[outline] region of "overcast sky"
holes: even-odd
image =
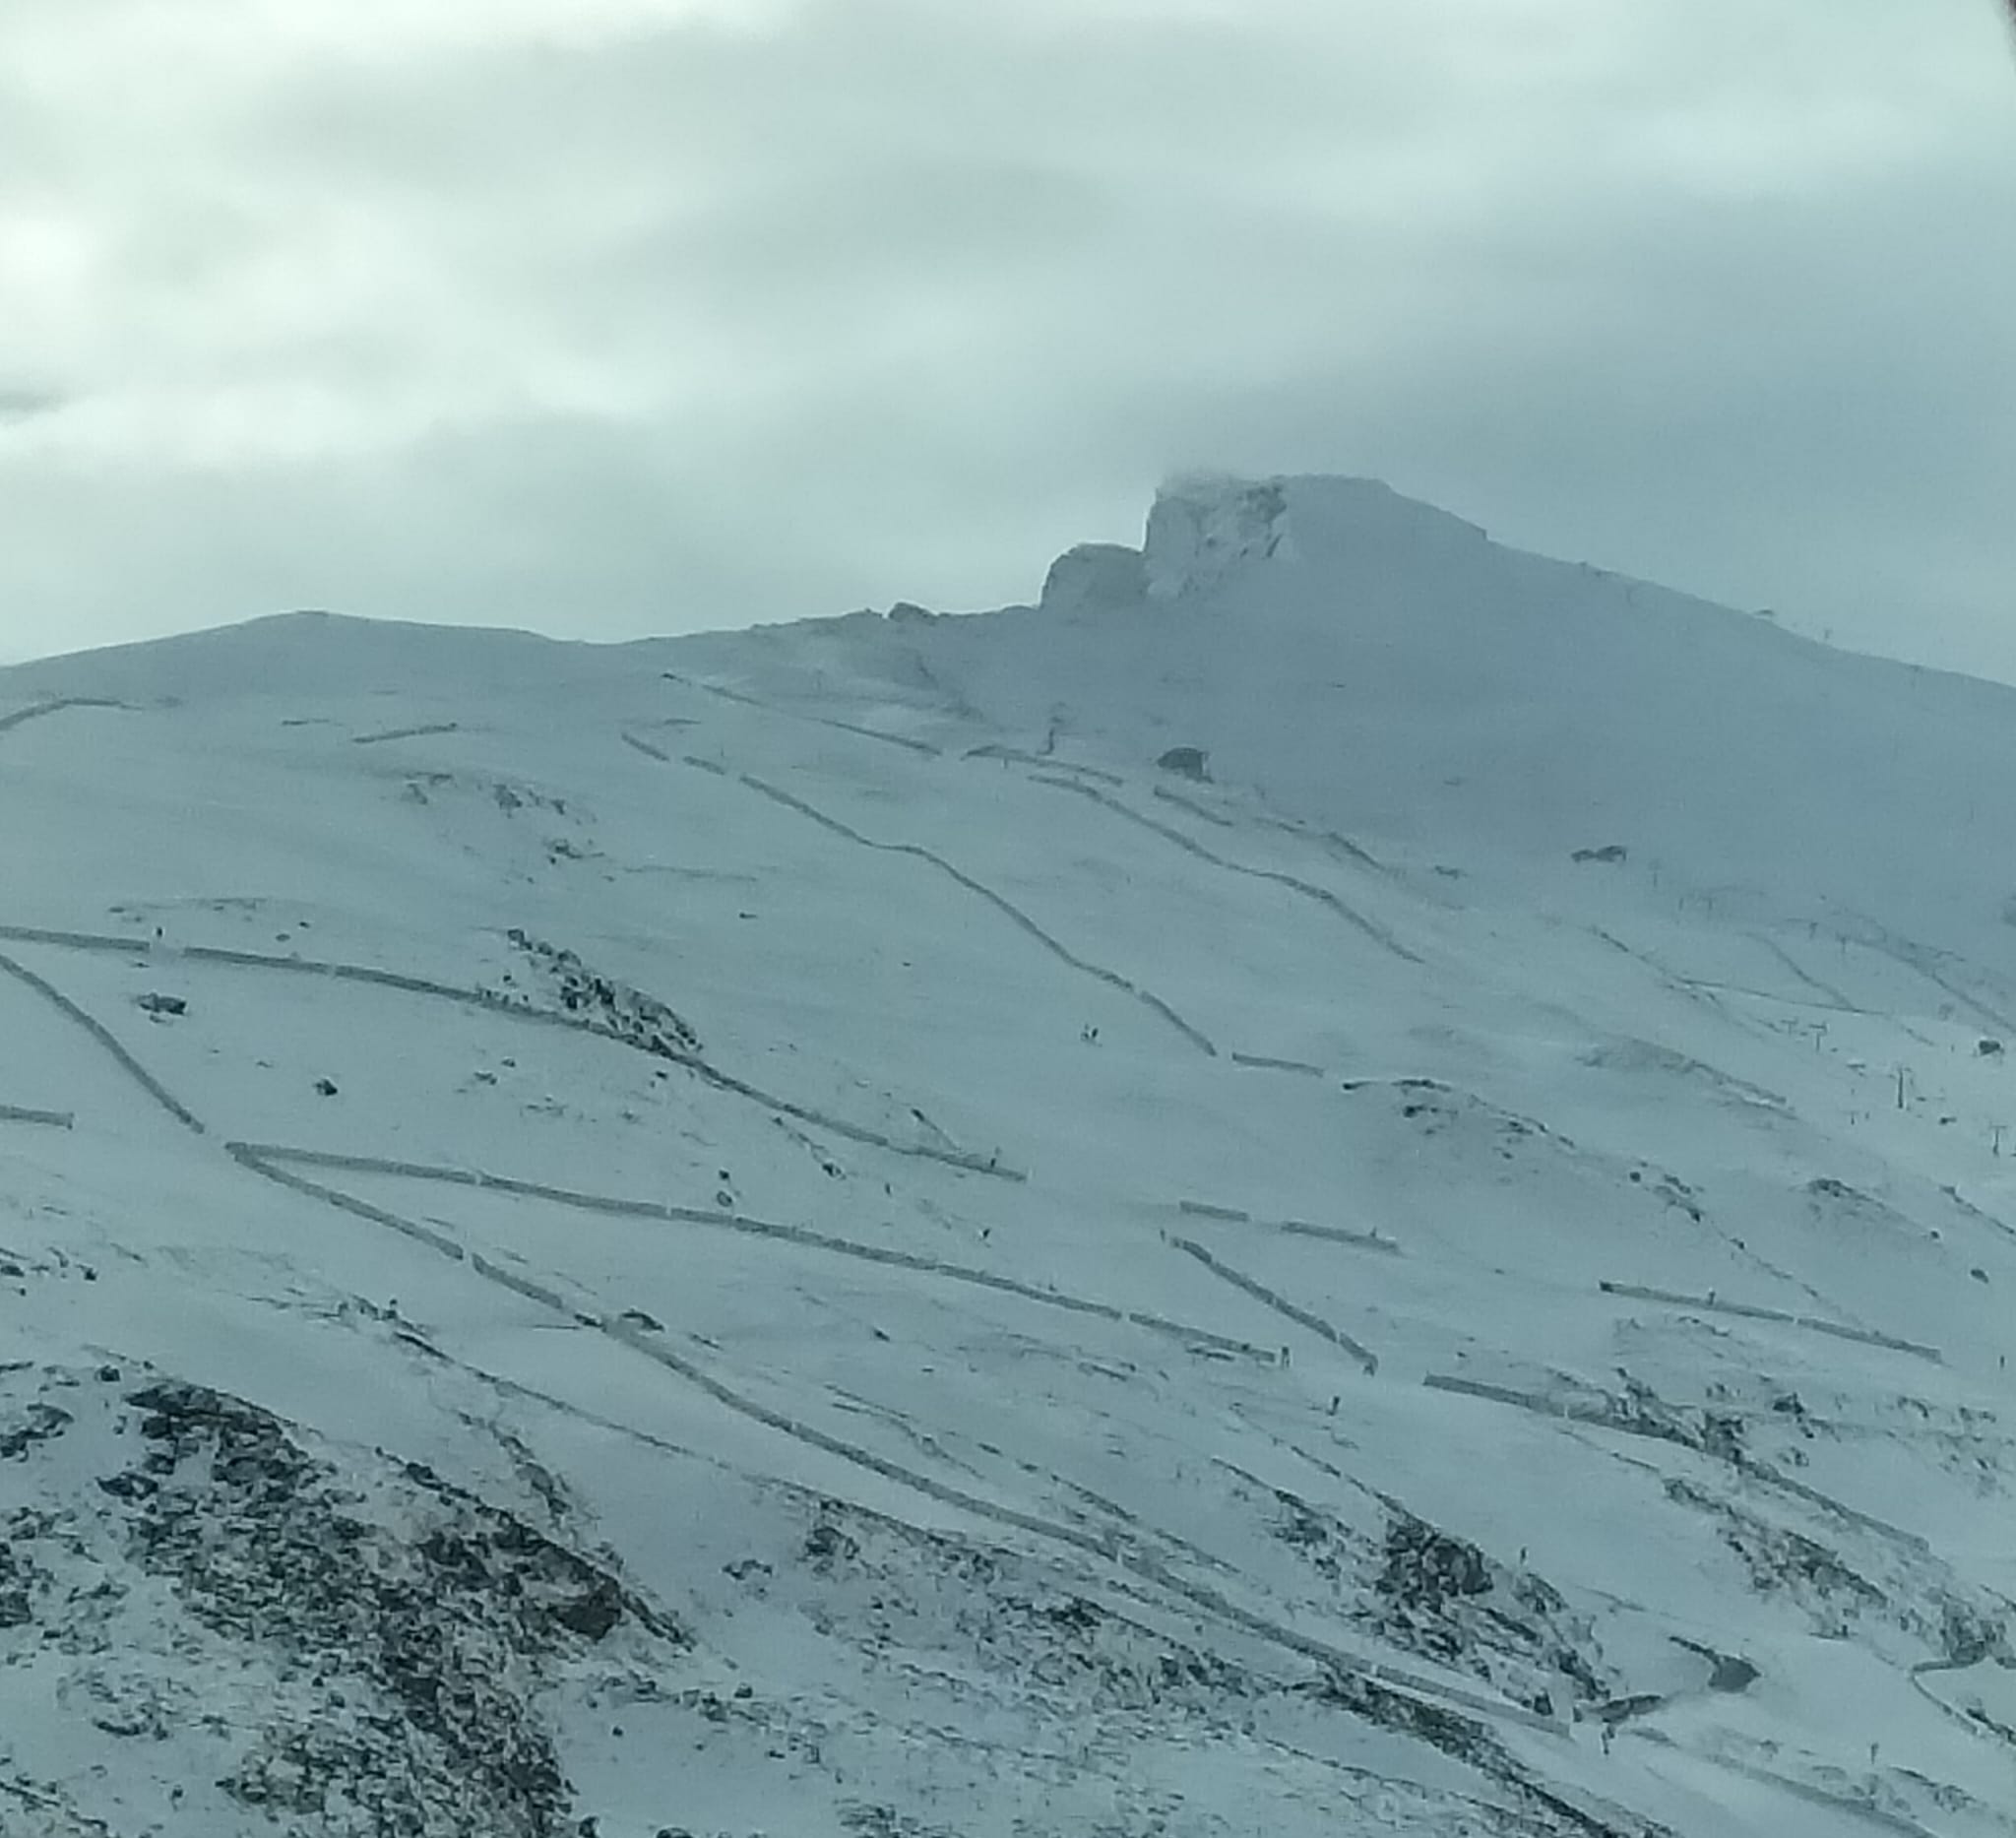
[[[0,657],[32,655],[305,606],[609,638],[836,611],[907,598],[963,608],[1033,597],[1050,555],[1081,539],[1135,539],[1157,479],[1183,467],[1375,474],[1524,545],[1646,574],[1868,647],[2016,676],[2016,66],[1997,0],[0,0]]]

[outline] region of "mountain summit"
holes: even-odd
[[[2004,952],[2005,860],[2016,834],[1988,789],[2016,775],[2016,690],[1833,650],[1744,613],[1588,565],[1533,555],[1370,479],[1292,477],[1173,480],[1157,498],[1140,550],[1102,543],[1071,550],[1052,567],[1039,607],[923,624],[838,621],[812,643],[786,635],[699,643],[737,681],[778,699],[845,694],[865,710],[896,707],[928,734],[953,707],[1027,738],[1057,736],[1131,762],[1151,761],[1175,742],[1205,749],[1228,780],[1261,791],[1282,814],[1523,875],[1551,872],[1578,849],[1620,845],[1669,887],[1688,887],[1768,924],[1823,909],[1988,963]]]
[[[1483,537],[1475,527],[1423,503],[1403,497],[1381,481],[1344,476],[1287,476],[1256,480],[1219,474],[1175,477],[1159,492],[1149,516],[1144,545],[1136,550],[1113,544],[1087,544],[1070,550],[1053,565],[1041,601],[1047,609],[1081,605],[1120,608],[1145,600],[1166,602],[1221,592],[1268,567],[1321,571],[1342,561],[1357,566],[1368,554],[1406,552],[1417,569],[1426,566],[1439,548],[1462,548]]]

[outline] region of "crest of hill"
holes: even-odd
[[[0,672],[0,697],[93,696],[153,703],[279,694],[360,695],[423,687],[452,699],[514,692],[634,709],[663,668],[717,682],[782,708],[930,736],[953,748],[1003,738],[1146,770],[1172,746],[1200,749],[1222,783],[1263,794],[1278,811],[1431,858],[1562,870],[1575,851],[1624,850],[1630,874],[1714,893],[1728,911],[1767,923],[1856,919],[2016,974],[2016,934],[2002,916],[2016,894],[2016,827],[1994,789],[2016,778],[2016,690],[1829,649],[1759,618],[1606,571],[1512,549],[1466,521],[1362,478],[1192,476],[1171,481],[1154,502],[1141,547],[1091,544],[1059,558],[1038,605],[952,618],[859,616],[617,647],[558,643],[516,633],[406,626],[298,614],[185,639],[65,659]]]
[[[500,688],[578,668],[592,648],[515,631],[372,620],[317,611],[296,611],[175,637],[57,657],[0,670],[0,698],[16,702],[76,695],[151,705],[165,702],[203,703],[270,694],[347,697],[432,686],[450,690]]]
[[[857,718],[878,701],[914,725],[949,705],[998,730],[1142,766],[1178,744],[1207,751],[1215,775],[1298,817],[1454,859],[1564,864],[1574,850],[1622,846],[1640,870],[1719,895],[1762,922],[1858,914],[2016,969],[2016,935],[2000,918],[2016,882],[2005,870],[2016,830],[1991,789],[2016,775],[2016,690],[1822,646],[1757,616],[1583,564],[1506,547],[1475,525],[1364,478],[1193,476],[1172,481],[1155,501],[1142,545],[1087,544],[1058,558],[1039,604],[967,619],[846,622],[703,642],[692,655],[726,681],[779,702],[845,694]]]

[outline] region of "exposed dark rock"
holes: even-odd
[[[2007,1630],[2001,1623],[1985,1614],[1949,1600],[1943,1606],[1939,1637],[1946,1663],[1963,1668],[1972,1667],[1991,1658],[2004,1658],[2007,1651]]]
[[[1855,1613],[1884,1606],[1884,1592],[1852,1570],[1833,1552],[1801,1534],[1771,1525],[1684,1480],[1670,1478],[1664,1485],[1669,1497],[1706,1511],[1718,1520],[1725,1543],[1743,1560],[1759,1592],[1789,1591],[1810,1605]]]
[[[33,1445],[51,1440],[60,1435],[73,1422],[71,1415],[57,1407],[36,1401],[26,1406],[22,1422],[9,1426],[0,1426],[0,1460],[21,1459]]]
[[[506,933],[510,943],[526,954],[547,981],[562,1011],[634,1047],[662,1058],[690,1060],[703,1050],[699,1035],[683,1018],[655,997],[624,982],[591,971],[575,952],[537,940],[519,927]]]
[[[859,1547],[856,1541],[828,1520],[822,1520],[813,1526],[805,1541],[803,1552],[805,1558],[817,1568],[828,1567],[837,1560],[850,1559],[858,1555]]]
[[[163,1380],[129,1394],[144,1451],[139,1467],[99,1483],[127,1508],[131,1556],[145,1569],[170,1580],[187,1614],[239,1646],[270,1649],[285,1673],[310,1677],[357,1714],[273,1724],[221,1784],[232,1797],[281,1820],[320,1820],[341,1805],[351,1826],[410,1838],[555,1838],[571,1793],[535,1707],[544,1676],[567,1656],[607,1638],[625,1621],[683,1645],[683,1636],[598,1565],[557,1545],[516,1517],[445,1483],[419,1463],[398,1470],[414,1523],[399,1530],[366,1516],[365,1502],[296,1442],[279,1418],[205,1387]]]
[[[1387,1520],[1383,1538],[1374,1540],[1287,1491],[1276,1490],[1273,1534],[1292,1547],[1337,1591],[1346,1613],[1386,1641],[1417,1655],[1459,1668],[1521,1701],[1536,1702],[1565,1677],[1581,1699],[1600,1699],[1608,1688],[1592,1629],[1544,1579],[1524,1569],[1496,1564],[1480,1551],[1385,1499]]]
[[[1757,1666],[1739,1656],[1717,1656],[1709,1681],[1710,1688],[1716,1692],[1736,1693],[1745,1690],[1761,1676]]]
[[[1486,1594],[1492,1586],[1488,1566],[1480,1551],[1418,1519],[1401,1518],[1389,1524],[1386,1542],[1386,1564],[1376,1583],[1381,1595],[1410,1607],[1438,1614],[1452,1598]]]
[[[16,1554],[4,1540],[0,1540],[0,1632],[31,1624],[34,1618],[31,1594],[34,1574]]]
[[[855,1838],[957,1838],[950,1828],[922,1822],[888,1806],[847,1803],[836,1808],[842,1828]]]

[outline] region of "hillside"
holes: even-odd
[[[1862,1829],[1967,1838],[2016,1831],[2011,1453],[2016,881],[1995,790],[2016,772],[2016,691],[1828,651],[1748,615],[1517,550],[1365,480],[1187,480],[1164,492],[1142,547],[1073,550],[1034,605],[948,619],[917,609],[610,649],[307,615],[0,672],[0,1833],[218,1838],[249,1833],[1186,1838],[1254,1832],[1815,1838]]]

